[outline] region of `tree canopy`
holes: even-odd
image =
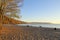
[[[9,17],[14,17],[19,18],[19,15],[20,11],[19,7],[21,7],[21,4],[19,6],[18,4],[23,2],[21,1],[23,0],[0,0],[0,16],[4,17],[3,16],[5,15]]]

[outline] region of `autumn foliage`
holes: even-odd
[[[14,18],[20,18],[19,15],[20,11],[19,6],[21,7],[22,0],[0,0],[0,25],[1,23],[4,24],[19,24],[24,23],[24,22],[13,19],[12,20],[12,16]],[[20,4],[20,5],[17,4],[21,3]]]

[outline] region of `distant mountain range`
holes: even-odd
[[[45,22],[29,22],[29,24],[51,24],[53,23]]]

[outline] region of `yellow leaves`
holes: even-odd
[[[14,16],[17,17],[19,16],[17,15],[14,14],[14,13],[20,14],[19,13],[20,10],[19,10],[17,2],[22,1],[20,0],[0,0],[0,13],[4,14],[8,13],[13,14],[15,15],[13,15],[14,18]]]
[[[0,7],[1,5],[1,0],[0,1]]]
[[[16,0],[0,0],[0,22],[1,24],[5,24],[5,23],[7,24],[11,22],[11,20],[14,20],[12,19],[10,20],[11,17],[13,17],[14,18],[15,17],[15,18],[19,18],[19,15],[18,16],[20,10],[19,10],[17,3],[15,3]],[[9,15],[8,15],[8,18],[4,17],[7,16],[7,12]],[[15,23],[15,21],[12,21],[12,23]],[[19,23],[16,21],[16,23]],[[9,13],[10,13],[10,14]],[[6,14],[6,15],[5,14]],[[5,18],[6,18],[6,19]],[[19,22],[20,23],[20,22]]]

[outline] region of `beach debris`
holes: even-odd
[[[56,30],[56,28],[53,29]]]
[[[41,25],[40,27],[42,27]]]
[[[29,27],[29,25],[26,26]]]

